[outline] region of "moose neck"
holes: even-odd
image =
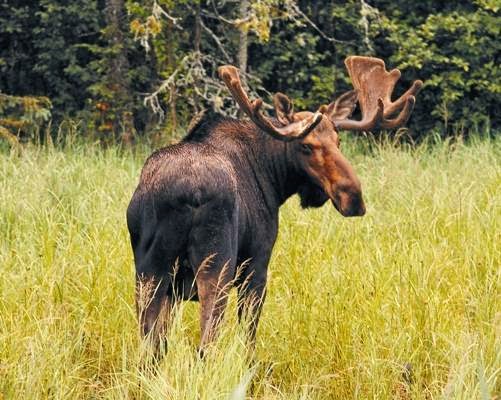
[[[281,205],[292,195],[297,193],[301,180],[294,155],[293,142],[284,142],[271,137],[265,133],[259,132],[253,139],[254,143],[250,143],[248,156],[249,165],[253,172],[254,177],[268,209],[272,212],[276,212]]]
[[[294,154],[294,142],[284,142],[272,137],[259,129],[252,122],[225,118],[214,121],[203,123],[186,137],[183,141],[207,143],[228,156],[234,165],[238,181],[243,193],[252,193],[253,202],[260,202],[265,209],[271,214],[276,214],[280,206],[292,195],[297,192],[302,180]]]

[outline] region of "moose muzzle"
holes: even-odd
[[[337,190],[334,195],[332,202],[335,207],[339,213],[345,217],[362,216],[365,214],[366,210],[362,195],[361,190]]]

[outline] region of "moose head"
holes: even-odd
[[[285,94],[277,93],[273,99],[276,116],[276,121],[265,116],[262,111],[263,100],[259,99],[250,101],[242,86],[237,68],[230,66],[221,66],[218,71],[221,78],[244,113],[263,131],[280,141],[290,142],[295,153],[298,166],[313,184],[300,187],[299,192],[303,206],[320,206],[329,199],[343,216],[361,216],[365,214],[365,209],[360,182],[353,168],[343,155],[340,148],[339,130],[362,131],[398,128],[406,123],[412,112],[416,95],[422,87],[422,82],[418,80],[397,100],[391,101],[391,95],[401,74],[397,68],[387,73],[383,60],[371,57],[354,56],[346,58],[345,63],[354,87],[330,104],[321,106],[316,112],[303,111],[295,113],[292,102]],[[362,118],[358,121],[350,118],[358,102]]]

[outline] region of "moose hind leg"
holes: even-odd
[[[201,340],[200,349],[202,353],[207,345],[214,340],[218,326],[221,321],[226,306],[228,294],[233,282],[235,274],[236,254],[236,224],[233,218],[229,218],[225,214],[214,210],[209,210],[203,225],[194,227],[190,235],[190,245],[188,251],[190,263],[194,269],[199,301],[201,305],[200,325],[201,329]]]
[[[172,299],[167,293],[169,283],[164,277],[141,275],[136,277],[136,304],[140,328],[141,336],[149,340],[155,352],[158,352],[160,344],[165,337],[172,307]]]
[[[159,344],[165,339],[173,305],[172,288],[174,269],[177,258],[186,242],[186,237],[182,233],[181,216],[171,215],[169,219],[162,222],[152,234],[151,240],[145,240],[134,249],[136,266],[136,305],[141,335],[149,340],[153,346],[155,352],[159,351]]]

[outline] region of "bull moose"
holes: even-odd
[[[266,289],[268,263],[277,236],[279,207],[293,194],[299,194],[302,208],[321,207],[329,198],[339,213],[346,217],[364,215],[366,211],[360,182],[353,168],[340,151],[339,130],[367,131],[380,128],[387,129],[397,128],[406,123],[413,109],[416,95],[423,85],[418,79],[397,101],[391,101],[392,91],[401,74],[397,69],[387,72],[383,60],[352,55],[344,61],[355,88],[328,105],[322,105],[317,112],[295,112],[291,100],[280,92],[273,97],[276,119],[268,118],[262,113],[262,99],[250,101],[242,86],[237,68],[223,65],[217,72],[249,121],[222,117],[203,119],[178,143],[156,151],[146,161],[127,211],[127,220],[136,268],[136,300],[141,334],[151,338],[156,348],[165,335],[173,304],[176,299],[201,301],[201,349],[213,339],[226,305],[227,293],[233,285],[238,289],[238,314],[250,316],[250,338],[254,339]],[[348,119],[359,102],[361,120]]]

